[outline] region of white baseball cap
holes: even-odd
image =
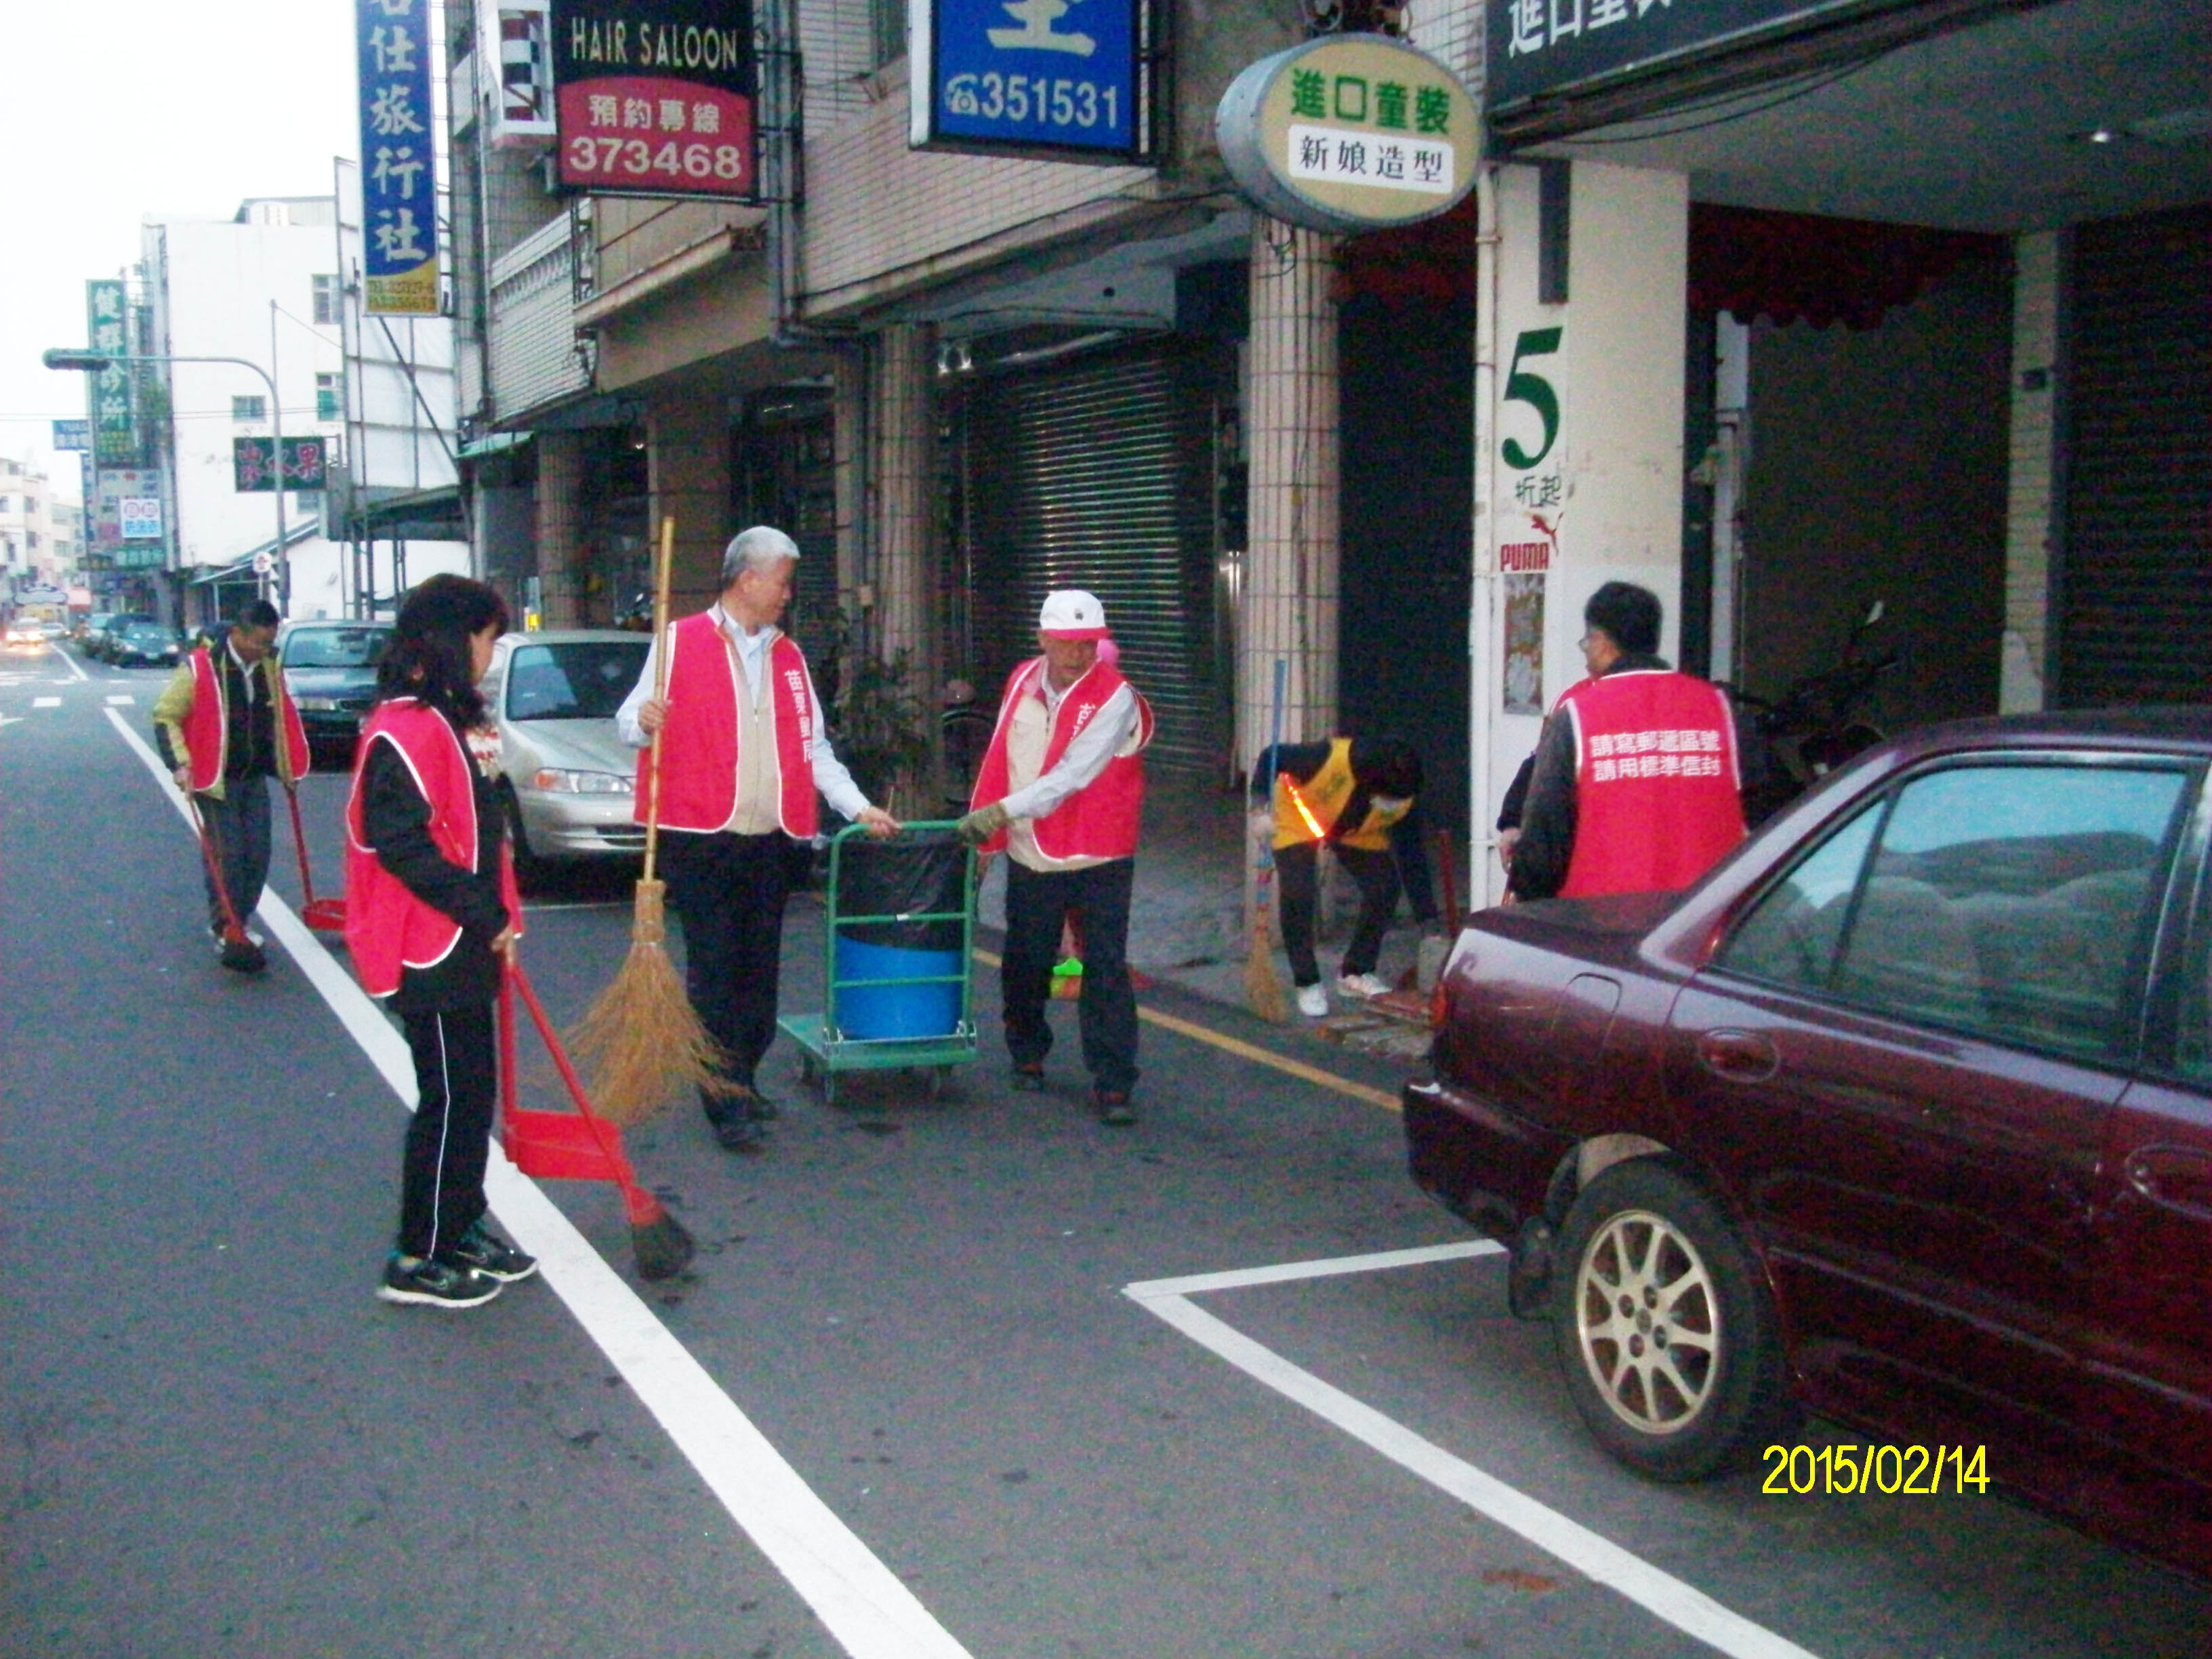
[[[1103,640],[1109,636],[1103,605],[1092,593],[1079,590],[1060,590],[1048,594],[1043,605],[1039,621],[1040,632],[1053,637],[1066,640]]]

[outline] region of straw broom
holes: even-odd
[[[725,1095],[735,1091],[721,1065],[722,1050],[702,1027],[665,948],[665,883],[655,878],[663,727],[653,734],[649,759],[646,848],[642,878],[636,885],[631,947],[617,975],[572,1031],[569,1045],[592,1071],[591,1095],[599,1116],[620,1127],[631,1127],[653,1115],[685,1087]],[[653,625],[656,645],[655,698],[665,701],[670,665],[667,631],[674,520],[667,516],[660,528]]]

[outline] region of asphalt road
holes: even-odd
[[[986,969],[983,1055],[934,1103],[896,1076],[860,1080],[828,1109],[804,1097],[787,1041],[764,1079],[787,1107],[764,1158],[723,1154],[684,1109],[629,1138],[640,1171],[701,1243],[693,1270],[665,1285],[639,1281],[611,1188],[501,1176],[495,1206],[547,1274],[469,1314],[385,1307],[370,1296],[394,1216],[403,1104],[386,1076],[397,1036],[304,928],[280,810],[270,974],[253,982],[220,971],[200,926],[197,855],[169,793],[134,745],[163,677],[45,657],[0,659],[0,1652],[9,1659],[498,1654],[931,1659],[1440,1659],[1700,1655],[2179,1659],[2212,1650],[2212,1596],[2203,1585],[2114,1552],[1990,1492],[1935,1498],[1767,1496],[1757,1472],[1691,1490],[1654,1487],[1611,1465],[1579,1431],[1541,1329],[1505,1315],[1500,1262],[1408,1187],[1387,1066],[1164,989],[1148,992],[1140,1125],[1109,1131],[1085,1113],[1070,1015],[1044,1097],[1007,1093]],[[525,960],[557,1018],[572,1018],[611,977],[629,940],[626,873],[565,878],[532,907]],[[820,1007],[819,908],[802,899],[787,927],[786,1010]],[[319,889],[337,888],[342,780],[311,778],[303,793]],[[525,1053],[530,1103],[556,1105],[545,1063]]]

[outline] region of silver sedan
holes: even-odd
[[[482,689],[499,734],[502,786],[519,871],[534,874],[550,860],[641,855],[645,834],[633,818],[635,752],[621,741],[614,715],[643,671],[650,636],[617,630],[576,629],[507,635],[499,641]]]

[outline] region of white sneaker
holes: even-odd
[[[1322,985],[1317,983],[1297,988],[1296,996],[1297,1006],[1301,1015],[1316,1018],[1327,1016],[1329,1012],[1329,1005],[1327,994]]]
[[[1352,975],[1340,975],[1336,981],[1336,988],[1341,996],[1356,1000],[1367,1000],[1387,994],[1392,988],[1371,972]]]

